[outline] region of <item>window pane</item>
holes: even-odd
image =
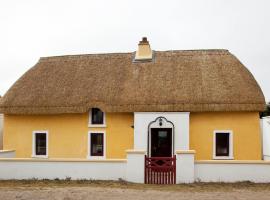
[[[216,133],[216,156],[229,156],[229,133]]]
[[[101,110],[97,108],[93,108],[92,110],[92,114],[91,118],[92,120],[92,124],[104,124],[104,114]]]
[[[36,138],[35,142],[36,148],[35,146],[36,150],[36,155],[46,155],[47,150],[46,149],[46,134],[44,133],[36,133],[35,136],[35,140]]]
[[[103,145],[103,133],[91,133],[91,156],[101,156],[105,155],[103,153],[104,150]]]

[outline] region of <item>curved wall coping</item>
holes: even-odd
[[[176,150],[175,153],[178,154],[194,154],[197,152],[194,150]]]
[[[144,150],[136,150],[130,149],[125,151],[127,152],[125,153],[130,154],[146,154],[146,151]]]
[[[124,159],[107,159],[101,160],[103,159],[98,160],[80,159],[62,159],[60,158],[56,159],[38,158],[0,158],[0,162],[3,161],[18,162],[22,161],[23,162],[87,162],[100,163],[105,162],[103,163],[116,162],[125,162],[128,160]]]
[[[270,161],[258,160],[195,160],[195,164],[265,164],[270,165]]]
[[[0,150],[0,153],[15,152],[15,150]]]

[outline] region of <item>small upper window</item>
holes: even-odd
[[[47,157],[48,155],[48,134],[47,132],[43,132],[39,131],[40,132],[34,132],[33,137],[33,156],[40,157]]]
[[[90,112],[90,125],[93,126],[101,126],[99,125],[104,126],[105,124],[105,113],[100,110],[101,109],[96,108],[92,108]]]
[[[233,154],[232,149],[233,151],[232,136],[232,132],[230,131],[227,132],[223,131],[215,131],[214,136],[214,159],[233,159]]]

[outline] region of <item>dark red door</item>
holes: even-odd
[[[151,157],[172,157],[172,129],[170,128],[151,128]]]

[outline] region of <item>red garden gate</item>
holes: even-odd
[[[149,157],[145,156],[145,183],[148,184],[175,184],[176,182],[176,156],[170,157]]]

